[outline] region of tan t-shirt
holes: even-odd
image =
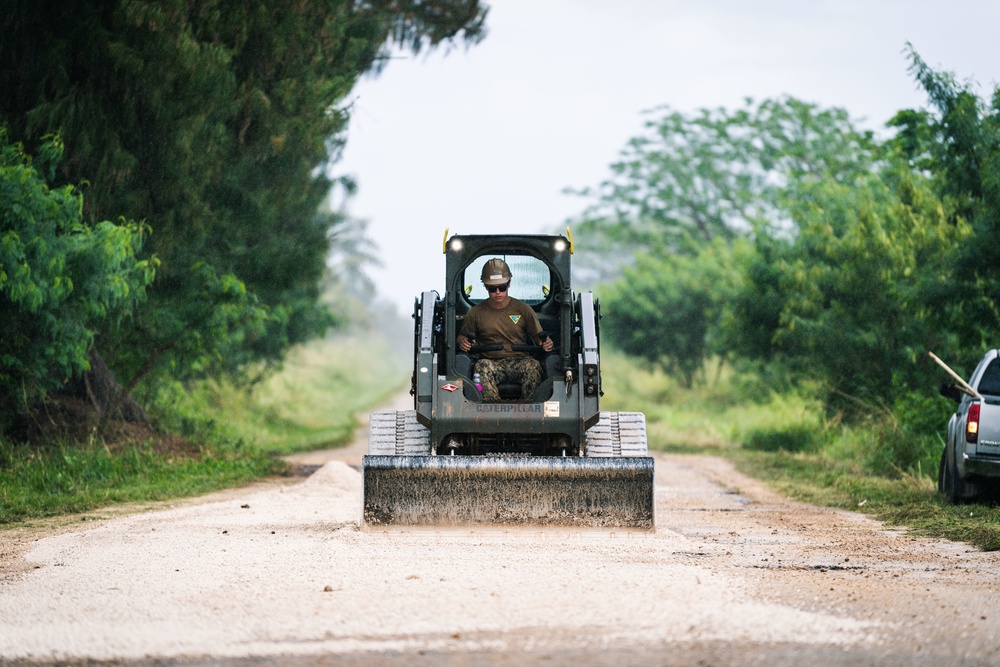
[[[526,352],[515,352],[510,349],[510,345],[521,345],[530,344],[541,329],[537,316],[530,306],[519,300],[512,297],[503,309],[496,309],[487,301],[481,302],[472,308],[466,316],[460,333],[466,336],[470,333],[477,333],[477,345],[505,344],[505,349],[501,351],[485,352],[484,356],[490,358],[500,358],[516,356],[526,356]]]

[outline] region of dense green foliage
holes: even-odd
[[[933,72],[911,51],[914,74],[927,91],[935,111],[901,111],[892,121],[887,139],[859,130],[842,109],[825,110],[791,98],[748,103],[738,110],[706,110],[690,116],[656,109],[644,135],[629,142],[607,183],[584,193],[596,199],[579,224],[594,246],[613,246],[622,265],[612,286],[602,289],[607,337],[620,348],[655,363],[690,386],[709,358],[719,358],[767,377],[773,386],[810,386],[828,415],[854,420],[916,418],[915,406],[934,394],[942,372],[927,359],[932,350],[969,372],[1000,325],[997,294],[1000,238],[1000,135],[997,131],[1000,89],[991,108],[951,76]],[[943,429],[942,422],[912,425],[923,436]],[[913,462],[923,456],[896,452],[896,462]]]
[[[20,145],[9,143],[4,130],[0,127],[0,323],[0,403],[7,408],[0,411],[0,431],[13,414],[23,413],[31,402],[48,391],[58,389],[65,380],[89,367],[89,354],[97,330],[106,324],[120,322],[141,302],[155,271],[155,261],[138,259],[146,231],[143,226],[132,222],[84,224],[82,217],[83,197],[75,186],[50,187],[49,180],[57,169],[63,146],[53,137],[43,141],[37,160],[26,154]]]
[[[336,318],[320,300],[325,263],[344,217],[320,210],[335,182],[327,167],[337,158],[349,114],[348,95],[360,76],[379,69],[393,47],[417,51],[459,41],[474,43],[483,36],[486,8],[476,0],[422,0],[357,2],[340,0],[288,3],[235,0],[82,0],[70,6],[48,0],[12,0],[0,17],[0,125],[36,154],[44,136],[57,133],[65,144],[65,158],[54,175],[60,182],[87,183],[81,223],[94,234],[105,234],[97,220],[122,217],[143,222],[151,231],[139,258],[159,258],[156,278],[127,320],[112,316],[98,323],[94,344],[126,389],[145,377],[146,385],[240,371],[253,362],[278,360],[289,346],[322,333]]]
[[[613,339],[622,351],[650,362],[681,378],[685,386],[690,387],[707,357],[723,347],[714,337],[721,328],[720,314],[736,293],[741,273],[739,267],[751,249],[747,242],[736,240],[728,242],[717,239],[705,244],[701,253],[669,253],[658,255],[643,253],[636,257],[634,265],[624,269],[622,280],[602,291],[602,309],[605,325],[612,333]]]
[[[771,343],[797,372],[822,381],[827,407],[838,410],[870,412],[872,406],[893,405],[898,389],[932,388],[937,369],[926,361],[927,349],[948,349],[948,333],[926,303],[927,284],[938,280],[948,272],[942,261],[944,250],[968,233],[966,226],[949,224],[925,183],[886,164],[878,174],[845,184],[826,181],[809,186],[791,211],[798,228],[793,239],[782,243],[776,267],[782,306]],[[761,288],[749,281],[753,293]]]

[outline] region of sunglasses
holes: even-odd
[[[506,292],[508,289],[510,284],[509,282],[504,284],[495,286],[485,285],[486,289],[490,294],[494,293],[498,291],[502,292]]]

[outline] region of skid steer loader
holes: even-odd
[[[445,235],[446,279],[444,295],[428,290],[415,299],[414,326],[413,410],[375,412],[370,416],[369,453],[363,457],[363,524],[425,525],[516,524],[641,528],[654,529],[654,464],[647,450],[644,414],[636,412],[602,412],[598,303],[591,293],[574,294],[570,282],[571,233],[565,235]],[[456,341],[467,313],[488,295],[479,272],[490,258],[504,259],[513,277],[508,291],[533,309],[545,334],[554,340],[551,354],[530,343],[520,349],[538,359],[543,375],[532,398],[521,398],[521,385],[499,385],[500,401],[486,401],[473,380],[476,357],[490,351],[480,344],[463,353]]]

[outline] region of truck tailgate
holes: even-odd
[[[980,402],[979,434],[975,452],[979,455],[996,456],[1000,457],[1000,400],[988,396],[987,399]]]

